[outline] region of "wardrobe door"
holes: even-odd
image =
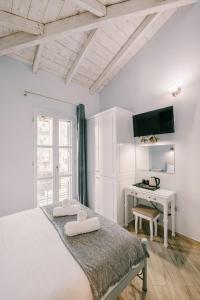
[[[116,156],[116,136],[114,122],[114,114],[111,112],[103,114],[99,117],[99,163],[100,174],[104,176],[112,177],[115,176],[116,172],[116,166],[115,162]]]
[[[97,175],[95,175],[94,183],[95,193],[94,197],[95,199],[95,205],[94,210],[99,214],[103,215],[102,203],[102,199],[101,195],[102,193],[102,189],[101,176]]]
[[[101,187],[100,196],[100,201],[101,213],[102,215],[110,220],[114,221],[114,208],[115,190],[116,192],[115,183],[115,179],[101,176],[100,179],[100,189]]]
[[[87,154],[88,172],[90,173],[94,173],[92,174],[98,173],[100,172],[99,161],[99,119],[97,118],[92,118],[87,121]]]
[[[96,194],[95,179],[95,175],[91,173],[88,173],[88,177],[87,175],[88,181],[88,202],[89,208],[92,208],[90,209],[95,210],[96,200],[95,198]]]

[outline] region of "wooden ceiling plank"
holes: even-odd
[[[29,8],[28,17],[29,19],[37,21],[42,23],[44,14],[45,14],[49,1],[50,0],[32,0]]]
[[[14,39],[13,36],[1,38],[0,49],[0,56],[8,54],[20,48],[32,47],[41,43],[60,38],[64,34],[72,34],[76,32],[80,32],[92,30],[100,27],[121,17],[126,15],[134,17],[151,13],[151,14],[167,10],[175,7],[179,7],[187,5],[194,3],[199,2],[199,0],[168,0],[164,1],[158,0],[131,0],[112,5],[107,8],[107,16],[98,18],[92,14],[88,12],[49,23],[45,25],[44,30],[44,34],[36,37],[33,35],[21,36],[17,35]]]
[[[39,68],[42,56],[43,50],[44,50],[44,46],[45,44],[43,43],[37,46],[35,55],[33,63],[33,72],[36,73],[37,73],[37,72]]]
[[[0,11],[0,25],[7,26],[5,27],[16,29],[16,31],[23,31],[32,34],[36,35],[40,35],[42,34],[44,29],[44,25],[40,23],[15,15],[4,11]]]
[[[47,23],[53,21],[54,21],[59,18],[58,17],[64,5],[64,1],[62,0],[49,0],[47,7],[45,11],[42,19],[42,23]]]
[[[77,57],[71,67],[67,74],[66,79],[66,83],[68,86],[71,81],[77,70],[85,56],[88,50],[96,36],[97,32],[96,28],[95,30],[91,31],[87,39],[82,48],[77,56]]]
[[[0,40],[0,56],[7,55],[11,53],[22,49],[25,48],[31,47],[40,44],[37,42],[41,40],[39,40],[37,35],[28,34],[23,32],[16,32],[18,33],[14,33],[8,36],[2,37]]]
[[[147,16],[133,33],[130,37],[117,53],[106,67],[99,77],[92,85],[90,88],[90,94],[94,94],[102,84],[106,77],[108,77],[115,67],[123,58],[132,46],[137,43],[139,39],[143,37],[148,28],[155,22],[159,15],[160,14],[153,14],[148,16]]]
[[[5,0],[7,1],[3,0],[0,0],[0,10],[3,10],[8,12],[12,12],[12,10],[13,0]]]
[[[95,15],[99,17],[102,17],[106,15],[106,7],[101,3],[96,0],[75,0],[73,1],[79,5],[79,6],[85,10],[90,12]]]
[[[90,13],[86,12],[81,14],[55,21],[45,25],[45,34],[50,36],[51,35],[57,35],[65,33],[70,32],[70,34],[76,32],[87,31],[104,26],[108,24],[125,16],[136,17],[143,16],[155,13],[164,12],[164,11],[175,7],[179,7],[199,2],[199,0],[145,0],[131,0],[112,5],[107,7],[107,15],[104,17],[98,18]]]
[[[11,12],[16,15],[26,18],[27,18],[30,5],[31,1],[32,0],[12,0],[12,10]]]
[[[98,93],[99,92],[107,85],[110,80],[112,80],[115,75],[123,68],[125,64],[127,64],[129,60],[133,58],[137,53],[157,32],[163,25],[163,24],[167,22],[170,17],[177,11],[176,7],[175,9],[169,10],[165,12],[160,14],[160,18],[159,16],[153,25],[154,26],[150,26],[149,28],[144,34],[143,38],[139,40],[137,44],[130,48],[126,55],[120,60],[119,64],[117,64],[113,70],[109,75],[109,76],[105,78],[101,85],[98,89]]]

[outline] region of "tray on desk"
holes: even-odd
[[[138,183],[133,185],[134,186],[145,189],[149,190],[154,191],[160,188],[161,187],[156,187],[150,186],[146,184],[142,183]]]

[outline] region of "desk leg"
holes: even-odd
[[[138,198],[134,196],[133,204],[135,208],[138,204]]]
[[[128,195],[125,191],[125,200],[124,205],[125,219],[125,225],[127,228],[128,224]]]
[[[168,245],[168,203],[165,203],[164,206],[164,215],[163,219],[164,227],[164,245],[167,249]]]
[[[175,199],[173,199],[171,203],[171,213],[172,227],[172,237],[175,237]]]

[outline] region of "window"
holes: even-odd
[[[72,150],[72,121],[59,119],[41,115],[37,115],[37,119],[36,134],[37,138],[36,157],[36,173],[35,177],[36,185],[36,194],[37,206],[42,206],[66,199],[71,199],[72,197]]]
[[[59,155],[59,201],[61,201],[65,199],[71,199],[72,197],[72,125],[70,121],[67,121],[59,120],[59,145],[58,149]]]

